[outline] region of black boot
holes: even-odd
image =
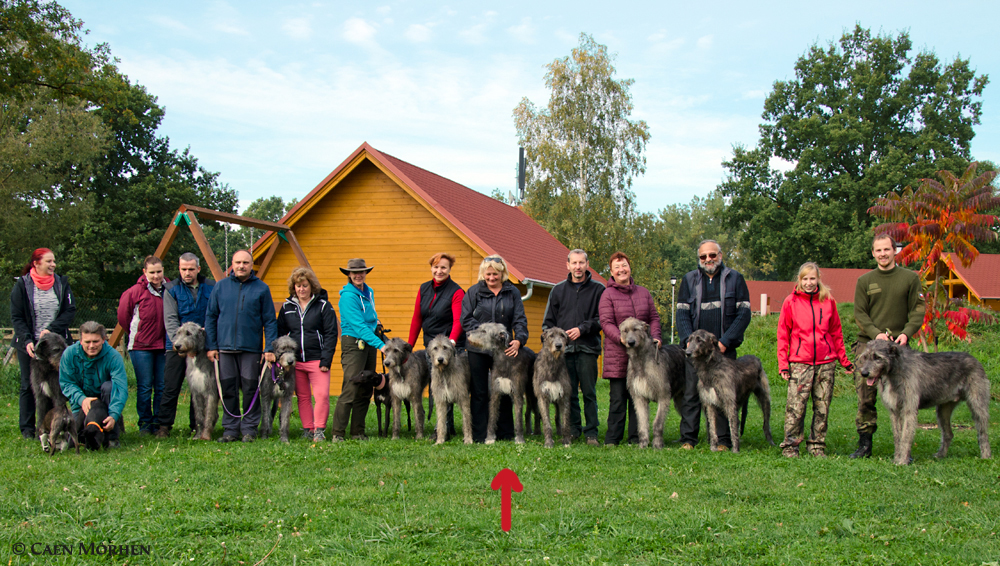
[[[860,458],[870,458],[872,454],[872,433],[859,433],[859,442],[858,449],[848,457],[853,459]]]

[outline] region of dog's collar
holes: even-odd
[[[90,421],[85,424],[85,427],[90,425],[94,425],[102,432],[106,432],[103,427],[102,425],[95,421]]]

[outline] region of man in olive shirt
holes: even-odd
[[[918,273],[895,265],[896,243],[888,234],[879,234],[874,238],[872,254],[879,267],[857,279],[855,298],[855,320],[859,328],[858,343],[855,356],[860,355],[870,340],[892,340],[901,345],[907,345],[910,339],[922,326],[925,309],[924,301],[921,295],[922,285]],[[878,387],[867,385],[866,379],[857,371],[855,377],[858,405],[856,424],[859,435],[859,448],[849,456],[853,458],[870,457],[872,452],[872,437],[877,427],[876,395]]]

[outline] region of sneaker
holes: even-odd
[[[336,435],[332,435],[330,441],[333,443],[342,442],[345,440],[343,436]]]
[[[325,441],[325,434],[323,428],[318,428],[313,432],[312,439],[313,442],[320,442]]]
[[[684,442],[686,443],[681,444],[680,448],[683,450],[692,450],[694,447],[694,445],[690,443]]]
[[[590,446],[599,446],[600,444],[599,440],[595,437],[588,437],[586,443]]]
[[[33,441],[38,440],[35,431],[31,430],[32,431],[23,431],[22,433],[22,437],[23,439]]]
[[[228,443],[235,442],[239,440],[235,435],[224,434],[224,435],[215,441],[222,443]]]
[[[251,443],[255,441],[256,437],[254,434],[249,433],[243,435],[242,440],[243,443]]]
[[[164,439],[169,438],[170,434],[170,428],[165,426],[160,426],[155,433],[155,437],[159,439]]]
[[[303,428],[301,434],[301,438],[304,439],[311,439],[315,436],[313,430],[309,429]]]
[[[364,433],[360,434],[352,435],[351,439],[354,440],[362,441],[366,441],[369,439]]]

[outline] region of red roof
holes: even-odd
[[[362,152],[370,159],[393,173],[429,207],[437,211],[459,231],[490,255],[499,255],[504,258],[512,275],[520,281],[529,279],[554,285],[568,277],[565,267],[568,248],[522,211],[441,176],[379,151],[364,143],[281,219],[284,223]],[[593,278],[605,284],[604,279],[592,269]]]
[[[957,258],[953,258],[956,273],[963,279],[970,291],[981,299],[991,299],[1000,298],[1000,254],[980,254],[973,264],[966,269]]]
[[[831,289],[831,293],[838,303],[853,303],[855,289],[857,281],[863,274],[868,273],[871,269],[825,268],[820,267],[823,283]],[[747,281],[751,299],[751,308],[755,313],[760,311],[760,294],[767,294],[770,299],[770,313],[779,313],[782,302],[794,289],[795,281]]]

